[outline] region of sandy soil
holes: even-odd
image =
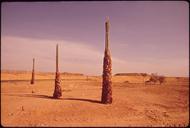
[[[54,87],[54,81],[52,80],[36,81],[35,85],[30,85],[30,81],[1,82],[1,124],[4,126],[187,126],[189,123],[189,82],[187,81],[169,83],[161,85],[149,85],[120,82],[113,82],[113,103],[108,105],[100,104],[101,94],[101,80],[72,79],[68,80],[63,80],[62,83],[63,95],[61,99],[57,100],[52,98]]]

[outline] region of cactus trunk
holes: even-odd
[[[55,81],[55,87],[53,95],[54,98],[58,98],[62,96],[61,82],[61,79],[59,71],[58,62],[58,44],[56,47],[56,68]]]
[[[33,66],[32,73],[31,84],[34,84],[35,74],[34,66],[35,64],[35,59],[33,57]]]
[[[108,18],[105,24],[106,32],[105,46],[105,50],[103,64],[103,73],[102,80],[103,78],[102,89],[102,93],[101,102],[105,104],[111,104],[112,102],[112,63],[111,56],[109,48],[109,21]]]

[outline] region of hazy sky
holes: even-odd
[[[121,72],[138,72],[157,73],[161,75],[176,76],[188,76],[189,72],[189,12],[188,3],[183,1],[155,1],[157,2],[150,1],[96,2],[85,1],[87,2],[12,2],[2,3],[1,22],[1,69],[20,70],[31,70],[32,66],[32,58],[36,57],[36,71],[55,71],[55,54],[56,44],[59,43],[60,55],[60,72],[78,72],[90,75],[101,75],[102,73],[105,36],[105,24],[106,16],[109,16],[110,22],[110,46],[113,64],[113,74]]]

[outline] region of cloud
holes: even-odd
[[[2,39],[2,68],[5,69],[31,70],[32,58],[34,57],[36,58],[36,62],[38,66],[39,67],[35,67],[39,70],[46,71],[54,71],[55,67],[55,52],[56,44],[59,44],[59,48],[60,68],[61,71],[76,72],[80,72],[90,74],[99,74],[103,71],[101,71],[103,54],[98,51],[96,51],[93,47],[86,45],[83,44],[79,42],[72,42],[64,40],[49,40],[39,39],[27,38],[19,37],[7,36],[3,36]]]
[[[73,42],[65,40],[46,40],[42,39],[28,38],[9,36],[2,36],[1,41],[1,59],[2,69],[25,70],[31,70],[32,66],[32,58],[35,57],[36,59],[36,71],[48,71],[55,72],[55,56],[56,44],[59,44],[59,64],[61,72],[77,72],[86,74],[91,75],[101,75],[103,68],[103,60],[104,48],[102,48],[102,51],[98,51],[92,46],[85,42]],[[112,55],[112,72],[113,74],[121,72],[143,72],[152,73],[157,72],[158,74],[174,76],[188,76],[188,58],[178,58],[162,59],[152,58],[130,59],[124,59],[118,58]],[[118,52],[121,50],[119,49],[116,51]]]

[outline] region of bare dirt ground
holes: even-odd
[[[189,81],[178,83],[173,82],[161,85],[149,85],[119,82],[113,82],[113,103],[106,105],[100,103],[101,95],[101,80],[71,80],[63,80],[62,83],[63,95],[61,99],[52,99],[54,88],[54,81],[52,80],[36,81],[35,85],[30,85],[30,81],[1,82],[1,124],[4,126],[73,126],[189,126]]]

